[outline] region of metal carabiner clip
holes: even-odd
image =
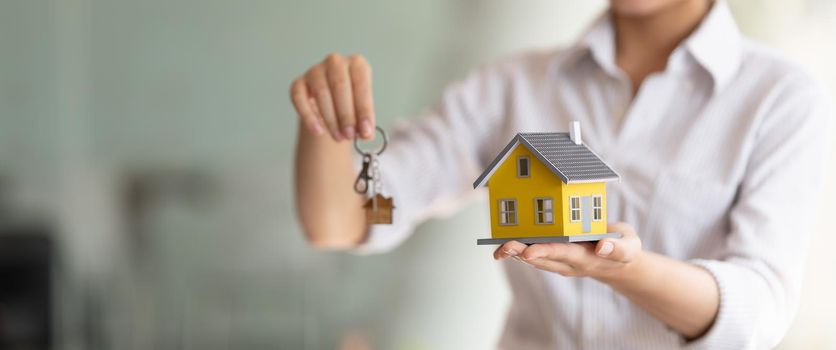
[[[370,170],[370,166],[373,156],[372,154],[363,150],[359,146],[359,138],[355,138],[354,143],[354,147],[357,152],[363,155],[363,163],[362,168],[354,184],[354,189],[357,193],[364,194],[368,192],[368,183],[371,178]],[[381,135],[384,142],[378,151],[374,152],[374,156],[381,155],[386,148],[388,143],[387,137],[383,129],[377,126],[376,129]]]
[[[366,152],[363,156],[363,163],[362,168],[354,184],[354,189],[357,193],[361,194],[365,194],[368,190],[368,182],[371,177],[369,174],[369,169],[371,161],[371,155]]]

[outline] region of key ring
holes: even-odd
[[[383,139],[383,143],[381,148],[374,154],[378,155],[381,155],[383,151],[384,151],[388,143],[388,140],[386,134],[382,128],[378,126],[376,126],[376,131],[378,131],[381,135]],[[357,152],[363,155],[368,155],[369,153],[362,150],[359,146],[359,137],[357,137],[354,141],[354,147]]]

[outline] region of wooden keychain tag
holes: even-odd
[[[363,164],[354,186],[355,192],[366,195],[367,199],[363,206],[368,224],[392,224],[393,220],[393,211],[395,207],[392,198],[382,195],[382,186],[378,160],[377,157],[382,154],[386,147],[388,142],[385,132],[379,127],[375,129],[382,135],[383,143],[381,149],[374,153],[365,151],[360,148],[358,142],[360,138],[355,138],[354,144],[355,150],[363,156]]]

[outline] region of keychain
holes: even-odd
[[[355,150],[363,156],[363,160],[362,168],[355,182],[354,187],[355,191],[360,194],[365,194],[368,199],[363,206],[366,214],[367,223],[372,224],[392,224],[393,198],[382,196],[382,187],[378,159],[386,147],[388,142],[386,134],[379,126],[375,128],[382,135],[383,143],[380,149],[376,152],[367,152],[362,150],[358,145],[359,138],[355,138],[354,144]]]

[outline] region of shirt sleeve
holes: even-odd
[[[493,137],[499,124],[503,121],[504,102],[507,91],[507,63],[500,62],[482,68],[472,73],[466,78],[447,87],[437,105],[414,119],[399,123],[391,134],[389,146],[379,158],[379,165],[383,194],[392,197],[394,208],[392,225],[371,225],[365,242],[353,251],[360,254],[385,252],[395,248],[411,234],[417,224],[430,217],[450,212],[461,206],[463,200],[473,194],[472,182],[477,177],[486,156],[483,146]]]
[[[830,144],[830,124],[831,110],[825,93],[807,80],[800,85],[788,83],[783,91],[765,99],[764,104],[772,106],[762,119],[738,195],[738,199],[730,214],[731,231],[727,237],[724,258],[717,260],[693,259],[693,263],[706,269],[713,275],[719,287],[720,301],[719,310],[712,326],[704,336],[686,345],[691,349],[730,349],[773,348],[778,344],[790,326],[798,305],[801,282],[808,244],[811,238],[824,167]]]

